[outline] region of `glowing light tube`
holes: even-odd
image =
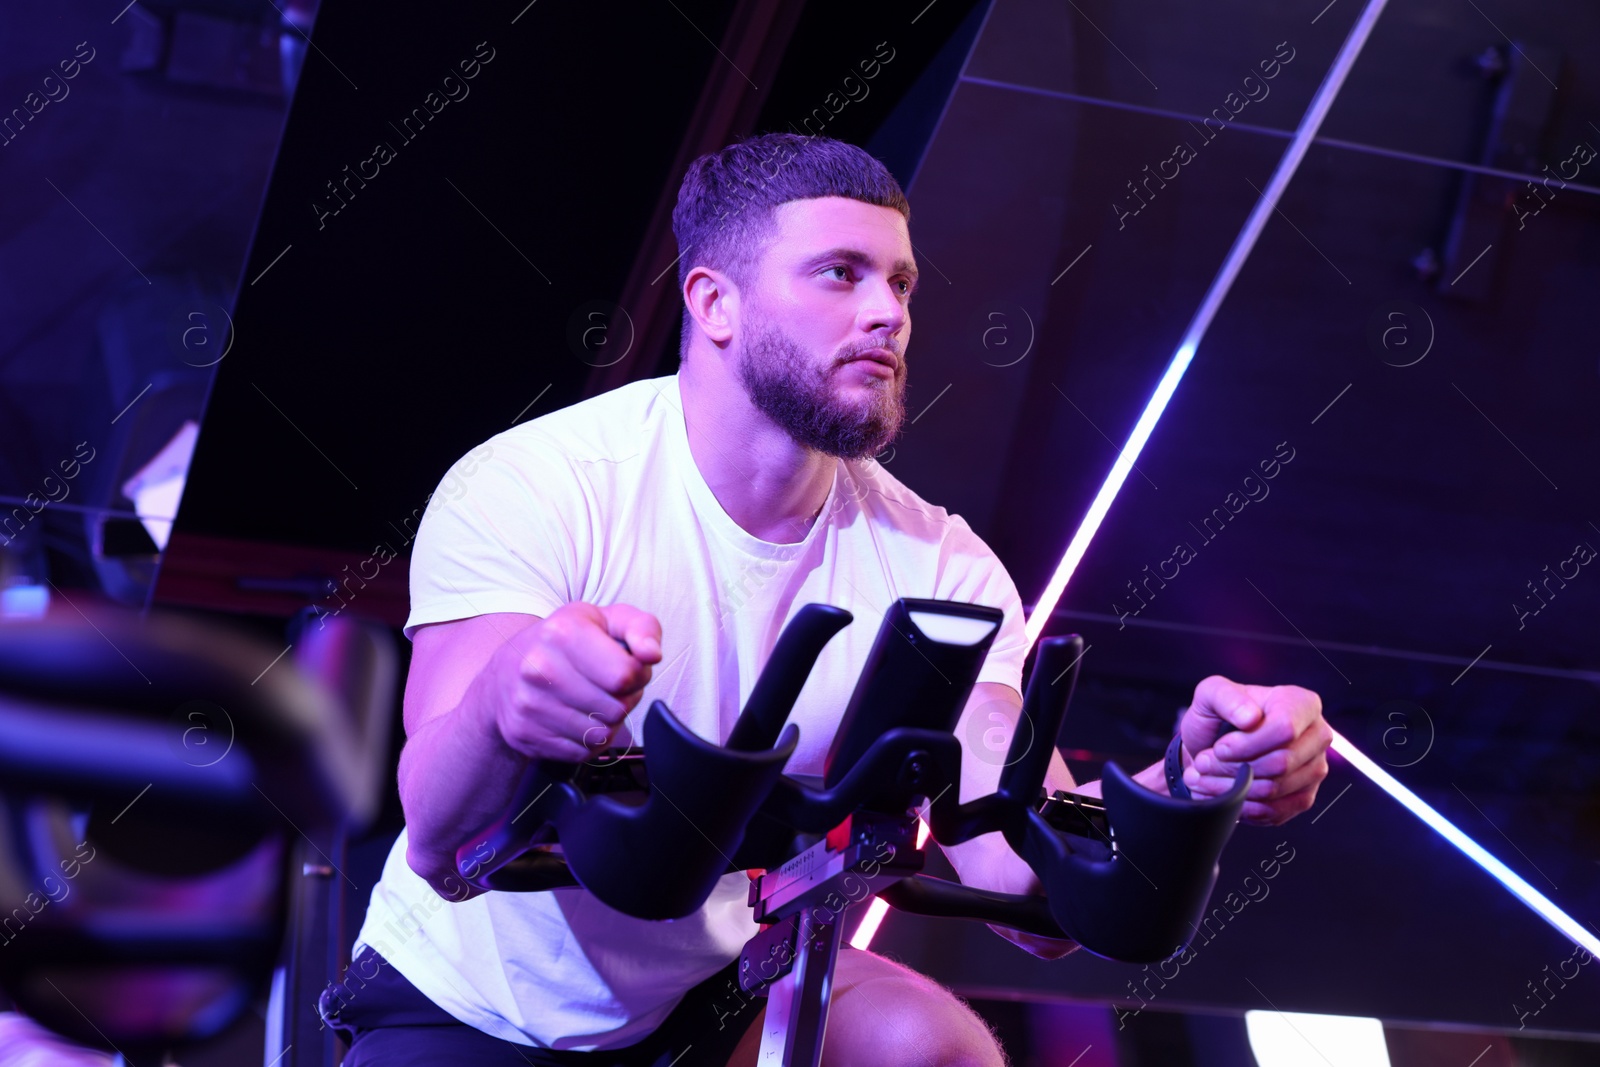
[[[1030,643],[1042,632],[1069,581],[1180,382],[1206,332],[1283,193],[1295,173],[1384,7],[1387,0],[1370,0],[1329,69],[1272,176],[1245,223],[1191,321],[1184,336],[1122,450],[1098,492],[1025,626]]]
[[[1201,340],[1305,154],[1388,0],[1368,0],[1318,89],[1266,187],[1233,244],[1112,469],[1107,476],[1025,625],[1029,644],[1037,640],[1066,587],[1193,358]],[[857,948],[868,948],[887,910],[887,905],[875,897],[850,943]]]
[[[1302,158],[1385,5],[1385,0],[1371,0],[1351,31],[1300,124],[1299,128],[1192,320],[1183,339],[1075,535],[1027,623],[1029,642],[1037,639],[1189,365],[1200,342]],[[1521,901],[1575,944],[1600,956],[1599,939],[1344,738],[1335,733],[1334,750],[1502,884]]]
[[[870,902],[866,913],[861,923],[851,937],[850,944],[857,949],[867,949],[890,908],[880,897],[874,897]],[[926,820],[919,820],[916,846],[919,851],[924,847],[930,835],[930,828]]]
[[[1474,862],[1480,866],[1532,910],[1571,941],[1594,955],[1600,956],[1600,938],[1593,934],[1358,749],[1347,739],[1335,731],[1332,747],[1335,751]]]
[[[1258,1067],[1299,1067],[1307,1063],[1325,1062],[1331,1067],[1391,1067],[1383,1025],[1377,1018],[1257,1010],[1245,1012],[1248,1041]]]
[[[1386,0],[1369,0],[1327,73],[1268,184],[1241,230],[1153,393],[1027,621],[1026,630],[1030,644],[1038,638],[1194,356],[1203,337],[1305,153],[1386,4]],[[1528,907],[1575,944],[1600,957],[1600,938],[1593,934],[1336,732],[1331,746],[1352,765],[1486,871]],[[850,943],[857,948],[867,948],[888,910],[881,899],[874,899]]]
[[[850,939],[851,946],[858,949],[868,948],[890,907],[879,897],[874,897],[870,902],[866,913],[861,923]]]

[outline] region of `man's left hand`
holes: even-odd
[[[1249,762],[1255,774],[1240,818],[1249,824],[1277,826],[1312,807],[1320,784],[1328,774],[1327,750],[1334,735],[1323,717],[1319,695],[1297,686],[1242,685],[1220,676],[1210,676],[1197,685],[1193,702],[1180,721],[1185,761],[1184,782],[1197,800],[1217,796],[1231,789],[1238,766]],[[1223,722],[1238,728],[1218,738]]]

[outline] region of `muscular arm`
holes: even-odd
[[[452,882],[447,892],[443,881],[454,874],[455,848],[502,814],[529,759],[506,744],[501,736],[484,675],[497,650],[542,619],[531,615],[500,613],[420,627],[417,632],[402,706],[407,739],[398,766],[398,786],[408,829],[407,863],[441,895],[462,898],[460,883]]]
[[[441,895],[460,900],[471,895],[455,876],[455,849],[503,813],[529,760],[534,757],[579,762],[606,745],[638,700],[660,655],[660,622],[642,611],[625,605],[602,607],[576,602],[560,606],[546,618],[514,613],[489,614],[420,628],[415,636],[412,662],[404,699],[405,744],[398,769],[398,785],[408,830],[407,863]]]
[[[1200,682],[1181,722],[1184,743],[1185,781],[1197,799],[1220,795],[1231,787],[1233,774],[1241,763],[1250,762],[1255,776],[1242,812],[1243,822],[1276,826],[1312,807],[1319,785],[1328,773],[1326,753],[1331,737],[1317,694],[1295,686],[1250,686],[1214,675]],[[974,687],[956,732],[965,741],[960,799],[965,802],[994,791],[1023,703],[1017,691],[997,683],[981,683]],[[998,834],[989,834],[945,850],[963,882],[1008,893],[1041,893],[1039,880]],[[1093,796],[1101,795],[1099,781],[1076,787],[1059,752],[1053,752],[1045,782],[1046,790],[1063,789]],[[1070,952],[1072,944],[994,929],[1035,954],[1051,958]],[[1133,775],[1142,786],[1167,795],[1164,765],[1159,761]],[[1230,723],[1238,731],[1217,739],[1222,722]]]

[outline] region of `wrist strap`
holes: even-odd
[[[1180,718],[1180,729],[1174,736],[1166,751],[1164,765],[1165,775],[1171,796],[1182,799],[1193,799],[1189,789],[1183,781],[1182,743]],[[1220,726],[1215,741],[1237,729],[1233,724],[1223,721]]]
[[[1166,749],[1164,768],[1170,795],[1180,799],[1191,799],[1190,790],[1183,781],[1182,740],[1181,733],[1176,733]]]

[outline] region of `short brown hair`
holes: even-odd
[[[680,292],[689,271],[699,265],[726,272],[737,284],[745,284],[772,234],[774,209],[788,201],[826,197],[844,197],[899,211],[909,223],[911,209],[900,184],[881,162],[857,146],[829,138],[769,132],[699,157],[687,168],[671,219],[679,251],[677,278]],[[680,352],[687,352],[692,325],[685,306]]]

